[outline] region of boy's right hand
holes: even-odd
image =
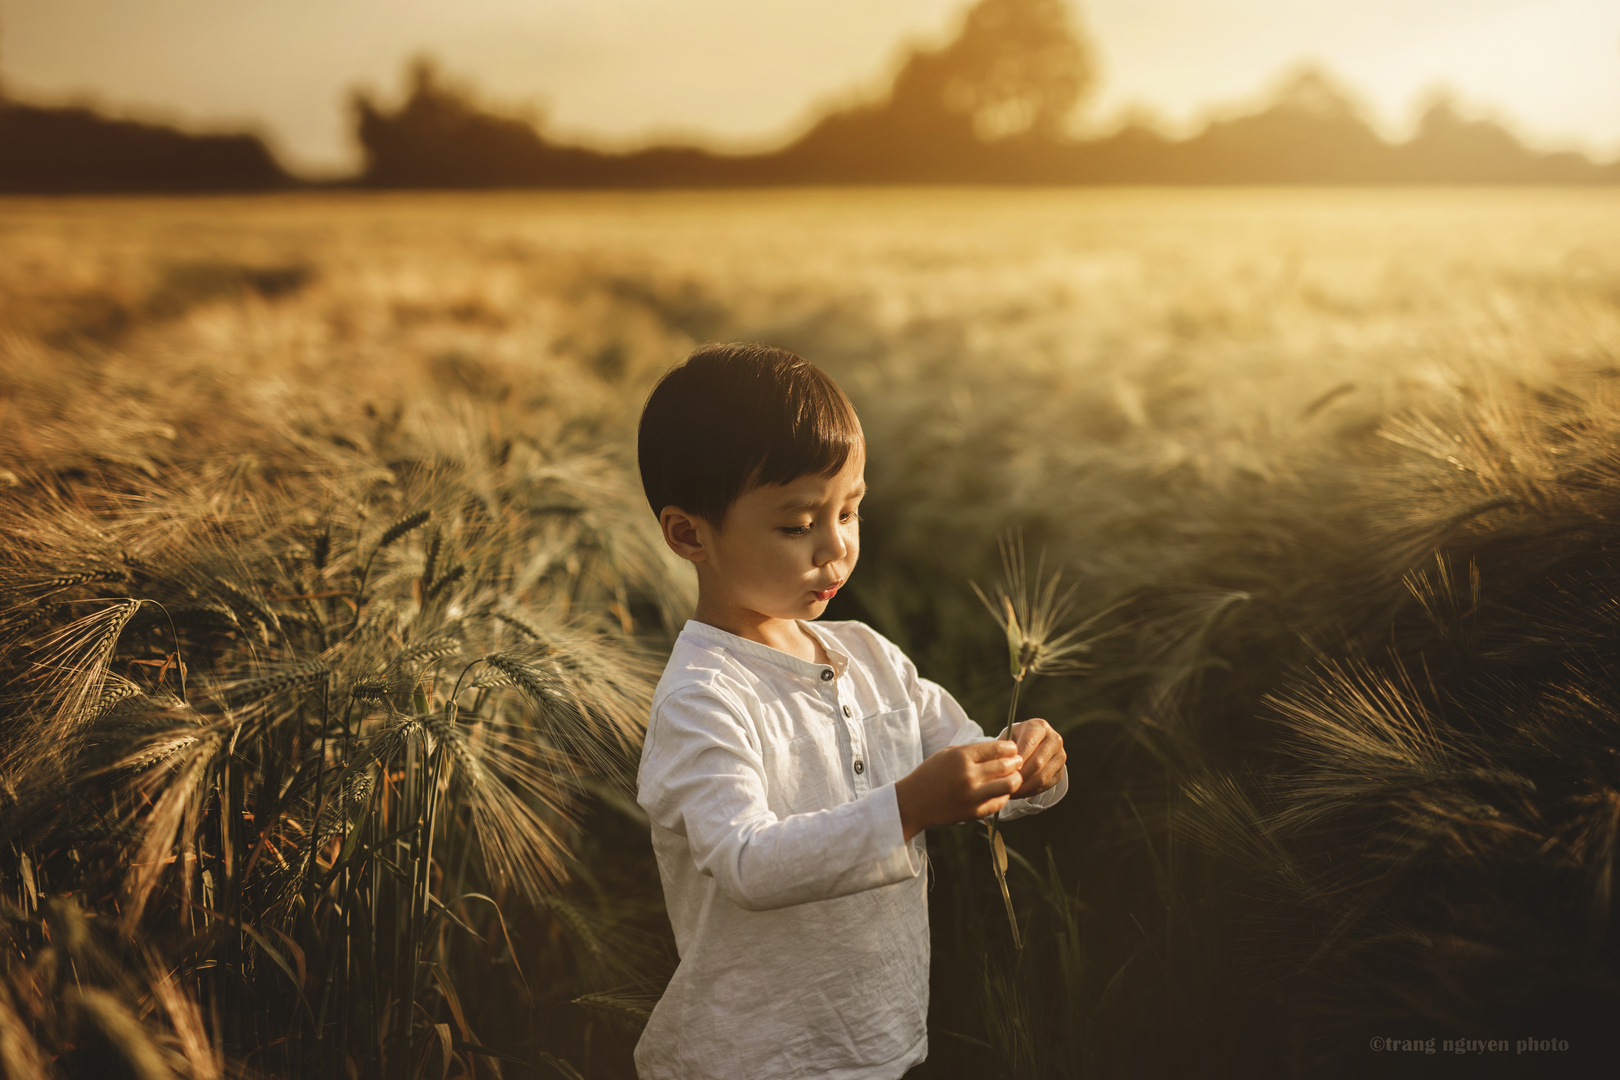
[[[907,842],[925,827],[969,821],[989,816],[1003,807],[1022,781],[1019,771],[1022,764],[1015,741],[997,740],[949,746],[930,756],[895,785],[904,836]]]

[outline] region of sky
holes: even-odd
[[[289,167],[317,176],[356,168],[348,94],[361,86],[391,104],[401,92],[406,58],[424,51],[493,106],[532,110],[551,134],[618,148],[677,137],[729,149],[767,148],[803,129],[828,104],[879,92],[908,44],[944,41],[960,19],[964,0],[312,0],[0,0],[0,86],[8,95],[56,103],[90,101],[118,112],[207,129],[251,128],[264,134]],[[1582,149],[1604,159],[1620,158],[1620,0],[1067,0],[1096,54],[1101,81],[1077,123],[1101,130],[1128,114],[1153,117],[1168,130],[1187,133],[1213,112],[1252,104],[1300,62],[1318,62],[1360,94],[1370,117],[1388,136],[1401,137],[1439,86],[1448,87],[1472,114],[1498,117],[1537,147]]]

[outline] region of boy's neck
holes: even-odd
[[[705,605],[701,596],[693,618],[742,638],[773,648],[811,663],[830,664],[830,660],[817,637],[804,628],[799,620],[783,619],[737,611],[717,610],[711,605]]]

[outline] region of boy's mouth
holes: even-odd
[[[815,594],[819,600],[824,601],[830,600],[837,592],[843,583],[841,581],[835,583],[827,589],[816,592]]]

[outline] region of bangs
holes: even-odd
[[[749,484],[782,485],[807,475],[833,476],[843,468],[851,456],[863,443],[863,433],[852,405],[839,388],[818,368],[806,362],[802,368],[794,371],[795,380],[804,382],[788,398],[798,407],[762,432],[762,451],[746,479]]]
[[[649,396],[638,432],[638,458],[647,499],[655,515],[671,504],[718,525],[737,496],[751,485],[782,485],[806,475],[835,476],[863,444],[863,434],[854,407],[838,385],[815,364],[787,350],[760,344],[704,345],[664,376]]]

